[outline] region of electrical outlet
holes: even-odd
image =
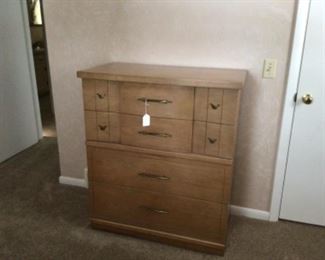
[[[265,59],[264,61],[263,74],[263,78],[274,78],[276,77],[277,61],[276,59]]]

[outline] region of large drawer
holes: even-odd
[[[124,188],[96,183],[91,183],[92,187],[92,210],[91,214],[93,218],[104,219],[115,222],[130,225],[186,236],[215,242],[222,241],[223,235],[221,224],[223,211],[227,206],[222,204],[165,195],[158,193],[141,191],[129,188]]]
[[[176,86],[178,87],[172,86],[140,83],[120,82],[116,82],[101,80],[84,80],[83,85],[83,91],[84,109],[88,111],[103,111],[118,112],[136,115],[144,115],[144,101],[147,100],[147,109],[151,116],[166,118],[171,118],[191,120],[193,119],[194,102],[194,87]]]
[[[127,145],[170,151],[183,152],[191,152],[192,142],[192,131],[193,125],[192,121],[184,120],[168,119],[151,117],[151,123],[149,127],[142,127],[142,116],[128,115],[111,112],[85,111],[86,140],[91,141],[115,142]]]
[[[144,114],[145,98],[147,101],[147,109],[150,115],[155,117],[170,118],[193,120],[193,114],[194,88],[190,87],[175,87],[160,85],[145,84],[124,82],[118,84],[120,91],[120,112],[129,114],[142,115]]]
[[[120,114],[121,144],[141,147],[180,152],[191,152],[192,132],[192,121],[185,120],[167,119],[151,117],[151,123],[149,127],[142,127],[142,116],[136,116]]]
[[[196,161],[178,158],[169,158],[126,151],[121,151],[102,148],[93,148],[92,146],[89,164],[89,179],[92,181],[117,185],[132,187],[145,190],[186,197],[214,202],[219,202],[228,203],[230,190],[228,186],[231,177],[230,166],[223,165],[212,163]]]

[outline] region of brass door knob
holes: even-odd
[[[312,103],[313,102],[313,98],[311,94],[306,94],[302,97],[302,101],[306,104],[308,105]]]

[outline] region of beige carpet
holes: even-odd
[[[0,165],[0,259],[92,259],[127,260],[131,259],[146,260],[201,260],[224,259],[257,260],[272,259],[294,260],[325,259],[325,228],[288,222],[271,223],[237,217],[232,217],[227,251],[224,258],[147,241],[100,231],[93,230],[88,226],[87,211],[87,193],[85,189],[67,186],[58,184],[59,169],[57,148],[55,138],[45,138],[42,142],[29,149]]]

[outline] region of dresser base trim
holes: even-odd
[[[175,246],[182,247],[189,249],[203,252],[213,254],[224,255],[225,245],[219,243],[215,243],[198,239],[194,239],[189,237],[181,236],[164,232],[152,230],[140,227],[113,222],[94,218],[91,218],[91,226],[96,229],[103,229],[111,232],[138,237],[168,244]]]

